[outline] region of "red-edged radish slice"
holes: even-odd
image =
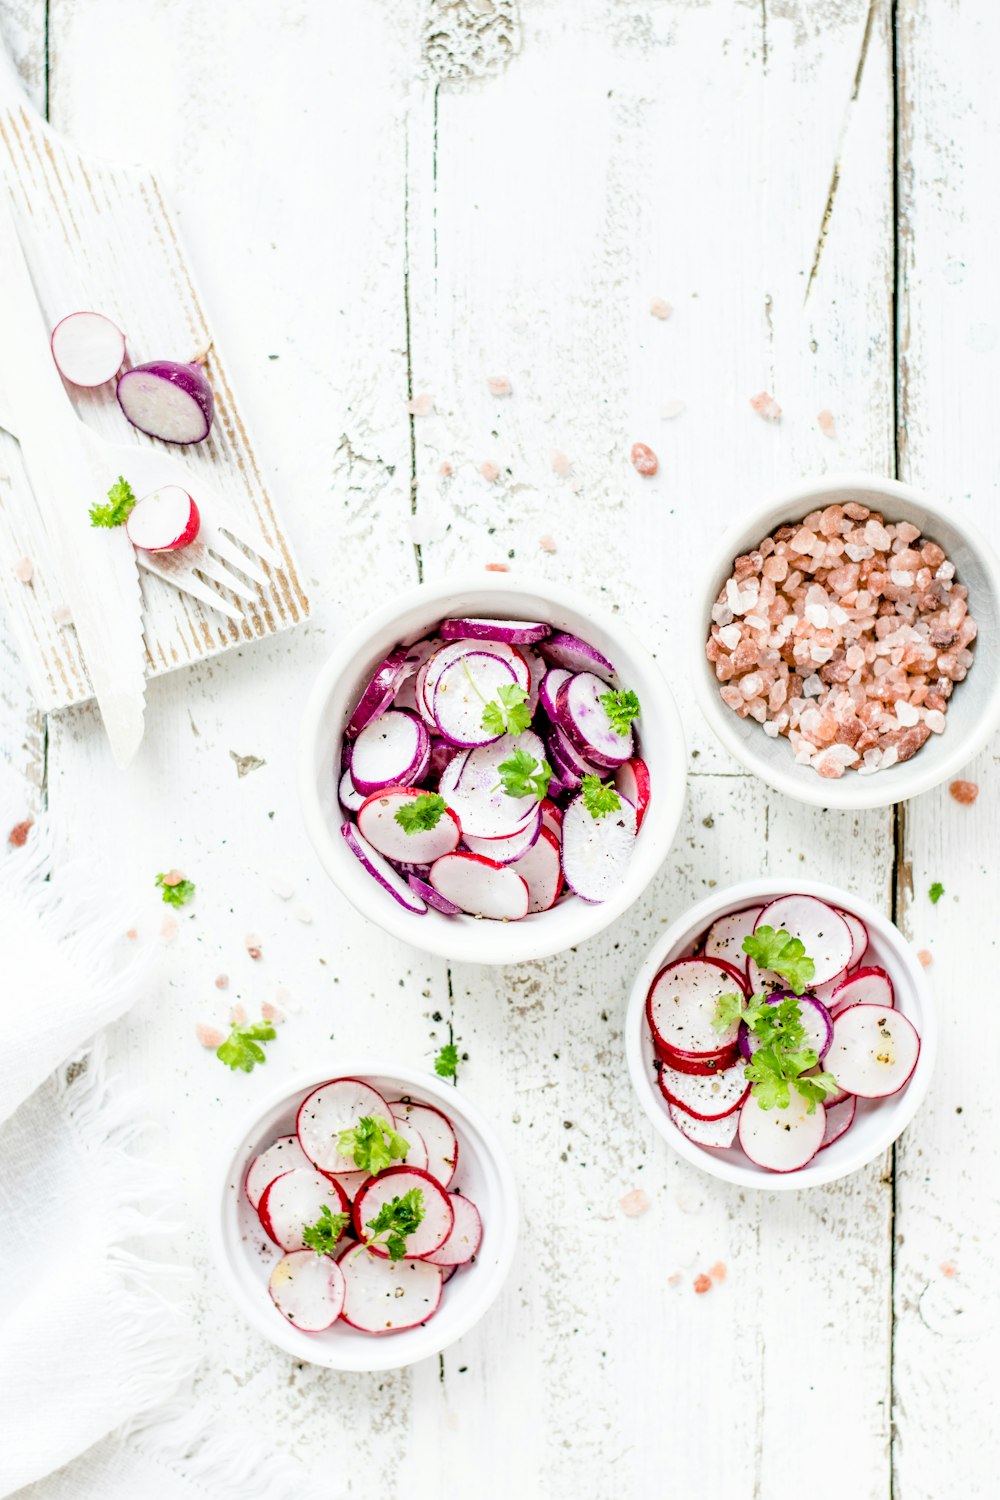
[[[369,844],[353,823],[345,822],[341,828],[341,833],[349,847],[370,875],[401,905],[415,914],[426,914],[427,903],[388,862],[382,855]]]
[[[476,838],[469,834],[464,835],[464,843],[471,852],[480,854],[502,864],[513,864],[526,855],[537,842],[541,828],[541,813],[539,808],[536,818],[528,822],[515,833],[503,838]]]
[[[409,1121],[413,1123],[420,1132],[427,1148],[429,1160],[427,1170],[446,1189],[453,1179],[457,1168],[459,1149],[458,1140],[451,1122],[444,1113],[433,1106],[408,1100],[389,1101],[393,1116],[397,1122]]]
[[[540,805],[542,821],[542,826],[556,837],[557,841],[561,846],[563,820],[564,816],[562,808],[548,798],[544,798]]]
[[[458,1193],[449,1194],[454,1216],[453,1228],[443,1245],[437,1250],[429,1253],[424,1259],[441,1267],[451,1267],[469,1263],[477,1254],[482,1238],[482,1222],[477,1208],[469,1199]]]
[[[128,421],[140,430],[167,443],[185,445],[201,442],[209,436],[214,414],[214,396],[204,371],[199,364],[182,364],[171,361],[153,361],[125,371],[117,382],[117,400]]]
[[[852,969],[860,964],[869,946],[869,936],[867,928],[860,918],[845,910],[837,908],[838,913],[843,919],[851,932],[853,945],[852,952],[848,967]]]
[[[314,1165],[304,1153],[296,1135],[288,1135],[279,1138],[254,1159],[247,1172],[244,1185],[246,1195],[252,1207],[256,1210],[267,1186],[277,1177],[295,1168],[313,1169]]]
[[[506,735],[492,744],[471,750],[451,761],[442,773],[439,784],[439,793],[458,816],[464,833],[476,838],[508,838],[538,818],[538,798],[532,794],[516,797],[506,794],[498,767],[520,750],[529,755],[540,765],[545,757],[545,747],[537,735],[529,730],[515,736]]]
[[[671,1104],[700,1120],[717,1120],[739,1109],[751,1086],[744,1076],[744,1067],[740,1064],[710,1075],[696,1075],[675,1070],[664,1064],[658,1071],[658,1084],[662,1095]]]
[[[350,1206],[346,1195],[338,1182],[311,1167],[290,1169],[267,1185],[258,1204],[258,1216],[266,1234],[283,1250],[287,1252],[306,1248],[302,1230],[319,1221],[324,1205],[334,1214],[348,1211]]]
[[[344,1304],[346,1289],[345,1278],[337,1261],[328,1255],[318,1255],[311,1249],[301,1249],[285,1255],[272,1269],[269,1285],[270,1295],[278,1311],[295,1327],[306,1332],[320,1332],[332,1326],[340,1316]]]
[[[542,679],[539,689],[539,701],[540,705],[551,721],[555,722],[557,710],[557,697],[559,689],[563,683],[568,681],[573,674],[562,668],[549,668]]]
[[[453,916],[462,914],[462,908],[439,893],[420,876],[410,873],[407,877],[407,881],[411,889],[431,907],[444,915]]]
[[[566,882],[578,897],[592,903],[602,902],[618,890],[627,872],[637,833],[635,808],[623,797],[619,796],[620,808],[594,819],[588,810],[581,794],[571,802],[564,817],[562,848],[563,871]]]
[[[686,1054],[712,1054],[736,1045],[740,1022],[736,1021],[723,1033],[713,1026],[719,999],[727,993],[747,994],[746,980],[734,967],[720,960],[701,958],[684,958],[671,963],[658,973],[649,990],[646,1007],[647,1020],[655,1041],[664,1047]]]
[[[637,829],[641,827],[649,804],[651,789],[651,780],[647,764],[638,757],[633,757],[617,769],[614,774],[614,785],[621,795],[631,802],[636,809]]]
[[[555,632],[539,645],[539,652],[551,666],[562,668],[572,673],[588,672],[613,676],[616,668],[596,648],[580,638],[566,632]]]
[[[484,710],[487,703],[498,699],[499,689],[519,686],[514,668],[501,657],[486,649],[467,651],[447,666],[437,678],[431,706],[434,719],[442,735],[457,745],[468,748],[493,743],[501,735],[484,727]]]
[[[528,667],[530,679],[527,702],[528,707],[533,717],[538,707],[540,687],[542,681],[547,671],[546,665],[536,653],[528,646],[520,646],[520,651]]]
[[[434,697],[438,682],[444,671],[455,662],[472,652],[484,649],[479,642],[472,640],[448,641],[429,658],[425,665],[421,691],[426,709],[433,715]],[[521,652],[514,647],[501,642],[494,642],[489,646],[490,654],[499,658],[508,664],[514,672],[517,683],[528,693],[531,686],[530,670]]]
[[[349,739],[355,738],[374,720],[382,715],[390,706],[400,685],[412,671],[407,650],[397,646],[380,665],[367,685],[349,720],[345,733]]]
[[[768,998],[768,1004],[777,1003],[786,998],[794,999],[799,1006],[801,1022],[807,1038],[802,1045],[815,1050],[820,1061],[824,1059],[832,1042],[833,1028],[830,1012],[826,1006],[811,994],[796,996],[791,990],[774,991]],[[748,1061],[759,1048],[760,1042],[745,1025],[740,1025],[739,1048],[743,1057]]]
[[[348,1250],[338,1262],[345,1279],[345,1299],[341,1316],[346,1323],[360,1331],[375,1334],[398,1332],[425,1323],[436,1311],[440,1303],[443,1278],[442,1269],[422,1260],[401,1259],[395,1262],[374,1254],[364,1246],[358,1245]]]
[[[855,1117],[857,1101],[855,1096],[849,1095],[832,1104],[829,1099],[825,1103],[825,1133],[820,1149],[825,1149],[842,1136],[852,1125]]]
[[[700,1053],[688,1053],[664,1045],[653,1035],[653,1049],[659,1059],[674,1071],[695,1075],[704,1076],[714,1075],[725,1071],[746,1060],[742,1058],[739,1048],[735,1043],[716,1051]]]
[[[355,788],[367,797],[386,788],[411,785],[422,778],[429,765],[430,739],[426,725],[416,716],[396,710],[389,710],[368,724],[355,739],[350,764],[351,776]]]
[[[762,909],[761,905],[743,909],[718,918],[711,925],[706,936],[703,951],[705,957],[722,959],[746,972],[747,956],[743,949],[743,938],[751,936]]]
[[[734,1144],[740,1116],[734,1111],[718,1120],[702,1121],[668,1103],[667,1109],[669,1117],[682,1134],[697,1144],[712,1149],[726,1149]]]
[[[738,1131],[740,1145],[748,1158],[756,1164],[775,1172],[788,1172],[798,1170],[807,1165],[821,1147],[825,1132],[825,1110],[822,1104],[815,1104],[812,1114],[808,1113],[808,1105],[795,1089],[790,1089],[790,1104],[784,1109],[776,1108],[762,1109],[751,1093],[740,1108]]]
[[[134,547],[150,552],[173,551],[188,545],[197,538],[201,522],[199,510],[193,498],[181,486],[167,485],[142,497],[134,506],[125,523],[127,534]]]
[[[103,314],[91,311],[80,311],[64,317],[54,328],[51,337],[51,349],[54,360],[62,376],[72,384],[84,388],[95,388],[113,379],[118,373],[124,359],[126,343],[125,336],[117,326]]]
[[[461,639],[502,642],[510,645],[531,645],[540,642],[551,634],[551,627],[540,622],[466,617],[444,620],[440,628],[440,636],[446,640],[457,640]]]
[[[408,1143],[409,1148],[405,1157],[400,1165],[427,1172],[429,1166],[429,1153],[421,1132],[413,1122],[408,1120],[396,1121],[394,1116],[387,1116],[399,1135]]]
[[[881,1098],[898,1092],[909,1080],[916,1066],[920,1049],[920,1038],[912,1023],[898,1011],[882,1006],[867,1004],[856,1004],[840,1012],[833,1022],[833,1042],[825,1060],[825,1067],[837,1080],[841,1087],[862,1098]]]
[[[299,1106],[296,1122],[296,1131],[302,1148],[309,1159],[320,1171],[327,1173],[351,1173],[357,1170],[354,1159],[339,1152],[337,1142],[341,1132],[356,1128],[363,1118],[381,1117],[391,1121],[390,1107],[382,1095],[363,1080],[348,1077],[328,1080],[312,1091]]]
[[[613,726],[606,709],[600,701],[608,692],[607,684],[591,672],[576,673],[559,687],[556,697],[556,722],[579,753],[599,766],[615,769],[631,758],[633,751],[633,733],[630,726],[624,735],[618,733]]]
[[[468,852],[458,852],[443,857],[431,867],[429,881],[439,893],[471,915],[500,920],[519,920],[528,914],[529,892],[526,883],[511,866],[503,865],[486,857]]]
[[[461,826],[457,817],[450,809],[445,808],[434,828],[418,828],[409,833],[397,819],[397,813],[411,806],[423,793],[418,787],[386,787],[366,799],[357,815],[357,828],[374,848],[389,859],[411,864],[429,864],[458,847],[461,837]]]
[[[555,904],[563,888],[563,878],[559,840],[548,828],[542,826],[535,844],[511,866],[527,885],[529,898],[528,907],[529,914],[550,910]]]
[[[873,965],[856,970],[836,986],[829,1002],[830,1012],[834,1017],[849,1006],[857,1004],[870,1004],[894,1009],[894,989],[888,972],[880,966]]]
[[[419,1259],[440,1248],[450,1235],[454,1224],[454,1213],[450,1195],[429,1172],[407,1166],[393,1166],[386,1169],[362,1187],[355,1198],[352,1211],[354,1229],[360,1240],[369,1241],[373,1232],[368,1226],[384,1206],[414,1189],[422,1194],[423,1218],[416,1228],[406,1239],[406,1258]],[[388,1251],[383,1243],[372,1243],[371,1251],[380,1256],[388,1256]]]
[[[794,894],[778,898],[763,908],[755,926],[787,931],[790,937],[799,939],[803,944],[806,954],[813,959],[815,968],[810,988],[821,985],[847,969],[854,946],[851,931],[841,914],[822,900],[808,895]]]
[[[357,814],[366,799],[354,786],[348,766],[344,771],[341,777],[338,790],[339,801],[343,809]]]

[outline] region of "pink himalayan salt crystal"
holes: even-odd
[[[33,577],[33,563],[30,557],[24,556],[17,561],[14,570],[17,578],[24,584],[30,584]]]
[[[407,403],[407,412],[416,417],[425,417],[431,414],[434,408],[434,400],[431,394],[423,391]]]
[[[182,872],[176,869],[173,869],[162,876],[162,886],[170,888],[173,888],[181,884],[185,878]]]
[[[497,563],[488,563],[484,566],[486,571],[495,572],[506,573],[510,571],[509,565],[505,563]]]
[[[644,1190],[640,1188],[635,1188],[621,1198],[619,1206],[624,1215],[631,1218],[635,1218],[641,1216],[647,1212],[650,1206],[650,1199]]]
[[[220,990],[224,990],[228,988],[229,982],[229,977],[225,974],[221,974],[216,977],[214,983],[216,988]]]
[[[482,477],[488,482],[494,482],[499,478],[500,472],[499,466],[495,463],[487,460],[481,463],[479,467],[479,471]]]
[[[440,466],[438,472],[441,477],[450,477],[453,472],[453,466],[448,462],[443,462]]]
[[[695,1294],[699,1295],[703,1295],[712,1290],[714,1284],[711,1278],[703,1273],[699,1273],[694,1279],[692,1284]]]
[[[933,962],[933,957],[930,951],[926,949],[922,949],[917,952],[917,957],[922,967],[929,968]]]
[[[269,1001],[262,1002],[261,1013],[263,1019],[280,1025],[285,1019],[284,1014],[281,1010]]]
[[[512,386],[510,380],[504,376],[492,376],[487,378],[486,382],[489,393],[495,397],[501,398],[510,396],[512,392]]]
[[[131,941],[135,941],[138,937],[138,930],[134,928],[129,928],[126,933],[126,938]]]
[[[831,411],[827,409],[823,409],[818,414],[816,419],[818,427],[823,434],[828,437],[833,437],[835,433],[835,422],[834,417]]]
[[[538,544],[541,550],[548,554],[554,554],[558,550],[554,538],[549,534],[545,534],[538,539]]]
[[[750,404],[754,411],[764,419],[773,422],[779,421],[783,411],[772,395],[766,391],[762,391],[750,399]]]
[[[244,1007],[238,1003],[231,1008],[230,1015],[230,1021],[232,1025],[241,1027],[246,1025],[248,1017]]]
[[[63,604],[54,607],[51,612],[53,623],[61,627],[70,625],[72,622],[72,614],[70,609],[67,605]]]
[[[214,1050],[221,1046],[226,1038],[224,1032],[204,1022],[197,1022],[195,1029],[196,1038],[203,1047]]]
[[[977,783],[966,780],[956,780],[951,783],[949,787],[950,794],[955,801],[964,806],[971,806],[978,797],[980,788]]]
[[[566,454],[560,450],[552,450],[550,457],[551,466],[554,472],[562,477],[568,476],[572,470],[572,465],[570,460]]]
[[[160,935],[165,943],[172,943],[176,938],[178,931],[178,924],[176,919],[172,917],[168,917],[163,920],[160,929]]]
[[[245,937],[244,944],[247,952],[250,958],[256,961],[260,959],[262,954],[262,948],[260,940],[256,935],[251,933]]]
[[[673,309],[670,303],[659,297],[654,297],[650,304],[650,312],[652,316],[660,320],[666,320],[671,316]]]
[[[659,465],[657,456],[648,445],[637,442],[632,445],[630,456],[633,466],[639,474],[645,477],[652,477],[657,473]]]

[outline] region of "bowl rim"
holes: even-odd
[[[348,1056],[337,1060],[335,1071],[321,1072],[314,1068],[293,1074],[240,1116],[239,1127],[228,1133],[213,1162],[212,1193],[208,1214],[208,1237],[212,1258],[229,1294],[245,1320],[268,1341],[296,1359],[351,1374],[399,1369],[436,1355],[462,1338],[487,1312],[505,1284],[513,1262],[519,1235],[519,1201],[515,1179],[506,1152],[491,1122],[475,1103],[430,1073],[381,1058]],[[246,1302],[241,1294],[237,1274],[227,1250],[225,1224],[233,1199],[228,1190],[237,1153],[267,1114],[335,1077],[384,1078],[398,1082],[403,1090],[452,1113],[482,1138],[485,1152],[498,1179],[503,1222],[498,1226],[498,1248],[492,1268],[481,1261],[470,1268],[469,1279],[483,1272],[479,1294],[451,1328],[435,1333],[436,1319],[389,1336],[374,1336],[350,1358],[335,1358],[337,1344],[316,1345],[323,1357],[311,1359],[291,1339],[282,1320],[267,1318],[267,1309]],[[235,1200],[238,1206],[243,1188],[241,1176]],[[405,1352],[416,1341],[422,1346],[414,1353]],[[357,1357],[370,1346],[370,1358]]]
[[[586,601],[586,613],[573,590],[532,575],[499,575],[464,572],[436,582],[418,584],[371,612],[343,635],[321,667],[309,693],[300,728],[296,775],[301,812],[309,840],[328,877],[360,913],[385,931],[427,953],[450,960],[490,964],[509,964],[543,959],[565,951],[597,935],[631,907],[656,876],[668,855],[683,816],[689,762],[681,717],[672,692],[658,662],[625,622]],[[581,910],[565,936],[552,938],[552,926],[541,923],[489,923],[470,918],[445,919],[450,925],[418,924],[413,914],[386,904],[378,885],[359,868],[344,879],[334,842],[340,836],[330,828],[321,803],[312,764],[328,698],[372,636],[386,629],[397,617],[420,604],[432,616],[435,604],[460,594],[502,597],[512,594],[532,595],[572,615],[589,619],[637,661],[653,689],[664,731],[664,755],[670,764],[662,792],[658,786],[656,818],[646,821],[621,889],[603,903],[576,902]]]
[[[718,696],[718,686],[704,652],[712,603],[735,557],[745,548],[745,538],[752,533],[758,540],[771,530],[777,516],[800,508],[803,516],[831,491],[849,489],[868,490],[888,499],[919,506],[961,531],[989,574],[994,593],[1000,600],[1000,558],[977,525],[910,484],[863,471],[838,471],[807,477],[766,500],[726,530],[697,584],[693,615],[694,637],[688,648],[696,699],[703,717],[729,754],[766,784],[803,804],[857,811],[888,806],[907,800],[950,779],[981,750],[1000,724],[1000,675],[994,676],[983,710],[970,730],[929,767],[918,754],[902,765],[891,768],[885,777],[848,775],[838,780],[826,780],[814,774],[811,782],[797,774],[800,769],[790,758],[786,767],[758,754],[737,731],[738,719]]]
[[[716,890],[687,909],[662,933],[647,954],[634,979],[626,1010],[624,1039],[628,1072],[641,1109],[667,1144],[692,1165],[721,1180],[758,1191],[800,1191],[838,1181],[861,1169],[889,1148],[913,1120],[926,1095],[935,1066],[938,1041],[938,1016],[932,990],[923,968],[897,926],[869,900],[829,883],[790,876],[754,877]],[[875,1146],[862,1150],[846,1167],[829,1160],[817,1167],[818,1155],[801,1170],[785,1173],[770,1173],[732,1161],[688,1139],[673,1123],[648,1080],[643,1041],[646,996],[651,983],[671,948],[693,928],[702,931],[721,910],[752,905],[760,896],[772,898],[791,892],[811,895],[855,913],[893,949],[917,995],[921,1011],[920,1052],[910,1080],[899,1093],[900,1108],[893,1115],[892,1127],[886,1130]]]

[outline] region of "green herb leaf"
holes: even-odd
[[[349,1220],[350,1215],[346,1212],[333,1213],[327,1204],[322,1204],[320,1211],[320,1216],[314,1225],[303,1227],[302,1237],[306,1246],[312,1249],[319,1255],[332,1253]]]
[[[819,1065],[816,1049],[806,1045],[807,1037],[799,1002],[793,995],[769,1002],[767,994],[754,994],[742,1012],[742,1018],[759,1043],[743,1075],[752,1083],[751,1093],[762,1109],[789,1107],[791,1086],[807,1103],[807,1113],[814,1113],[815,1107],[839,1087],[832,1074],[821,1073],[808,1077],[803,1076]],[[723,996],[718,1003],[717,1012],[723,1003],[733,997]]]
[[[751,1092],[760,1107],[765,1110],[773,1108],[787,1108],[789,1103],[789,1085],[782,1069],[780,1060],[771,1048],[762,1047],[757,1050],[744,1070],[744,1076],[752,1083]]]
[[[232,1070],[241,1070],[247,1073],[252,1072],[255,1065],[266,1061],[266,1054],[260,1043],[274,1039],[276,1034],[274,1026],[269,1022],[262,1021],[248,1026],[233,1025],[229,1037],[216,1049],[216,1056]]]
[[[632,691],[618,691],[610,690],[598,699],[604,708],[615,732],[624,737],[629,733],[632,720],[640,714],[640,705],[636,694]]]
[[[621,802],[618,793],[611,782],[604,783],[594,774],[585,774],[582,779],[582,794],[585,807],[595,820],[607,814],[620,810]]]
[[[805,952],[804,946],[800,939],[791,937],[784,929],[776,931],[769,925],[757,929],[743,940],[743,951],[753,958],[761,969],[776,973],[784,977],[796,995],[801,995],[815,973],[814,961]]]
[[[937,903],[945,892],[944,885],[936,881],[930,887],[928,893],[929,898],[933,905]]]
[[[808,1103],[807,1113],[814,1114],[816,1104],[824,1102],[828,1095],[837,1091],[839,1086],[834,1076],[826,1072],[805,1077],[799,1077],[795,1079],[794,1086],[799,1093]]]
[[[507,795],[517,798],[533,795],[540,801],[546,796],[552,775],[552,769],[544,759],[540,763],[524,749],[517,749],[511,757],[499,764],[498,773],[501,779],[500,784]]]
[[[352,1157],[357,1168],[376,1176],[395,1160],[405,1160],[411,1144],[395,1129],[395,1125],[381,1116],[362,1117],[357,1126],[340,1132],[337,1143],[337,1150],[343,1155]]]
[[[165,884],[167,872],[158,874],[155,878],[155,885],[161,889],[163,902],[177,908],[184,906],[194,897],[196,886],[191,880],[183,879],[174,884]]]
[[[123,476],[119,476],[116,482],[108,491],[109,504],[96,504],[91,507],[89,513],[91,525],[97,527],[113,528],[124,524],[136,503],[136,498],[130,486]]]
[[[416,797],[408,800],[395,812],[394,819],[408,835],[435,828],[446,810],[446,804],[440,795],[433,793],[422,793]]]
[[[518,683],[499,686],[496,699],[486,702],[482,717],[482,728],[498,736],[504,733],[518,734],[529,728],[532,720],[531,710],[527,703],[528,694]]]
[[[423,1190],[413,1187],[400,1197],[393,1197],[391,1201],[384,1204],[374,1219],[367,1222],[365,1227],[373,1232],[366,1243],[385,1243],[391,1261],[399,1260],[406,1252],[406,1238],[415,1231],[425,1216]]]
[[[446,1044],[441,1048],[435,1061],[435,1071],[441,1078],[456,1078],[459,1057],[457,1047],[452,1044]]]
[[[720,1032],[724,1032],[730,1029],[735,1022],[740,1019],[743,1013],[743,997],[734,992],[724,994],[718,999],[714,1016],[711,1023],[714,1029]]]

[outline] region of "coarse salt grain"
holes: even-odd
[[[248,934],[244,941],[245,948],[250,958],[256,961],[260,959],[262,954],[262,949],[260,939],[253,934]]]
[[[487,378],[487,386],[489,393],[495,397],[501,398],[510,396],[512,392],[512,386],[510,380],[505,376],[492,376]]]
[[[24,584],[30,584],[33,577],[33,563],[30,557],[24,556],[19,559],[15,565],[15,573],[17,578]]]
[[[624,1215],[631,1218],[639,1217],[647,1212],[650,1206],[650,1199],[643,1189],[637,1188],[632,1190],[621,1198],[619,1206]]]
[[[645,477],[653,477],[658,471],[658,458],[651,448],[646,444],[637,442],[632,445],[630,457],[633,466],[639,474]]]
[[[495,463],[491,461],[483,461],[479,467],[479,471],[484,480],[493,483],[499,478],[500,472],[499,466]]]
[[[430,393],[422,392],[407,403],[407,412],[416,417],[424,417],[430,415],[434,408],[434,400]]]
[[[230,1015],[230,1021],[232,1025],[240,1027],[245,1026],[248,1019],[246,1011],[242,1004],[238,1003],[231,1008]]]
[[[561,450],[552,450],[550,457],[551,468],[555,473],[561,477],[567,477],[572,471],[572,465],[570,460],[566,453]]]
[[[650,312],[652,316],[660,320],[666,320],[671,316],[673,309],[670,303],[659,297],[654,297],[650,304]]]
[[[553,554],[558,550],[555,541],[551,535],[546,534],[539,538],[538,543],[541,550],[548,554]]]
[[[214,1050],[221,1046],[225,1039],[225,1034],[217,1028],[203,1022],[197,1022],[195,1029],[196,1038],[203,1047]]]
[[[776,422],[781,418],[782,410],[772,395],[766,391],[762,391],[750,399],[750,404],[754,411],[766,420]]]
[[[975,802],[979,794],[979,784],[966,780],[956,780],[951,783],[949,787],[950,794],[955,801],[962,805],[969,806]]]
[[[835,421],[832,412],[827,409],[823,409],[818,414],[816,420],[821,432],[828,437],[833,437],[835,430]]]

